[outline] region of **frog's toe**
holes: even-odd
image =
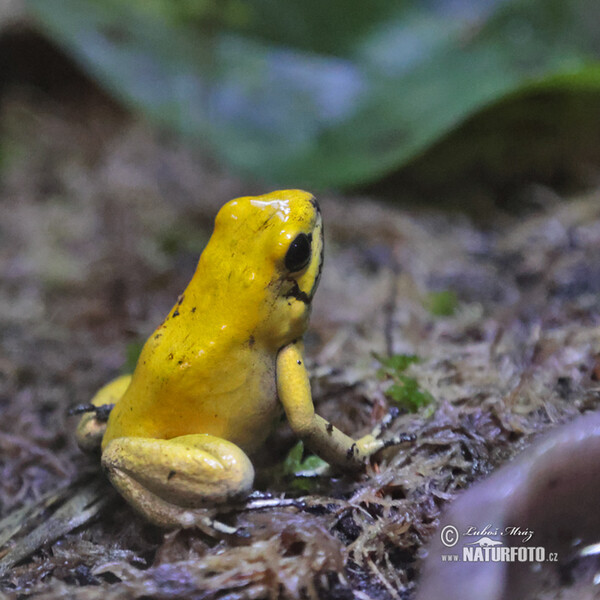
[[[95,395],[92,400],[90,405],[84,405],[83,410],[84,413],[79,422],[75,434],[77,443],[82,450],[86,452],[90,452],[99,451],[102,439],[106,430],[108,414],[110,412],[110,408],[120,400],[131,382],[131,375],[123,375],[113,380],[101,388]],[[80,411],[75,410],[75,414]],[[108,408],[108,410],[102,410]]]
[[[130,437],[116,438],[107,445],[102,456],[102,464],[114,486],[137,511],[159,526],[170,528],[193,524],[192,514],[194,509],[234,500],[247,495],[253,486],[254,469],[246,454],[233,443],[205,434],[183,436],[169,440]]]
[[[386,415],[372,432],[371,435],[378,438],[392,426],[395,421],[401,414],[400,410],[396,407],[391,407]],[[382,449],[398,446],[411,444],[417,439],[415,434],[405,433],[400,432],[382,441]]]
[[[376,437],[372,434],[369,434],[357,440],[356,444],[359,451],[366,456],[371,456],[384,449],[391,447],[395,447],[411,443],[416,440],[416,436],[413,434],[401,433],[387,439],[383,439]]]
[[[400,410],[396,407],[391,407],[388,412],[381,420],[372,431],[371,434],[373,437],[378,438],[386,431],[389,429],[394,422],[400,415]]]
[[[101,442],[103,436],[106,429],[106,423],[97,419],[95,412],[87,412],[79,421],[75,434],[77,443],[81,450],[85,452],[94,452],[100,450]]]

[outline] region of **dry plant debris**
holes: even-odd
[[[388,412],[387,380],[377,379],[378,363],[373,354],[419,356],[402,372],[435,400],[415,413],[404,412],[388,431],[416,433],[416,442],[400,450],[389,448],[364,477],[354,480],[331,473],[308,480],[300,493],[291,479],[273,475],[294,442],[283,424],[270,446],[270,457],[260,457],[257,483],[264,491],[302,495],[302,504],[259,511],[234,510],[220,517],[249,531],[250,537],[212,537],[199,530],[165,534],[139,520],[120,499],[94,521],[41,549],[1,577],[0,589],[16,597],[123,598],[411,598],[415,592],[423,546],[434,532],[441,510],[456,494],[527,446],[535,435],[598,407],[600,368],[600,192],[565,201],[546,190],[534,190],[518,215],[495,209],[484,224],[430,209],[400,208],[361,197],[321,197],[327,233],[327,253],[322,285],[316,299],[308,342],[318,411],[355,436],[366,431]],[[218,171],[212,163],[130,119],[100,97],[73,107],[24,88],[3,96],[0,108],[0,191],[5,209],[0,225],[0,512],[3,517],[70,482],[95,463],[76,450],[67,408],[88,400],[95,389],[120,371],[130,350],[159,322],[189,278],[218,205],[234,196],[263,191]],[[449,317],[431,314],[430,294],[449,292],[457,299]]]

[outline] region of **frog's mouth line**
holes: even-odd
[[[311,303],[313,294],[311,293],[310,295],[304,292],[300,289],[298,284],[296,280],[293,280],[293,284],[292,289],[288,291],[285,295],[286,299],[291,297],[308,305]]]

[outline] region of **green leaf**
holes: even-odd
[[[420,389],[417,381],[413,378],[401,374],[398,378],[398,383],[394,383],[385,391],[385,395],[399,407],[407,410],[411,412],[416,412],[421,408],[430,404],[434,400],[430,393]]]
[[[435,316],[450,316],[454,314],[458,306],[458,298],[455,292],[448,290],[443,290],[445,291],[431,292],[426,299],[426,306],[430,313]]]
[[[283,465],[283,471],[284,475],[291,475],[300,470],[300,466],[303,454],[304,448],[302,441],[298,441],[291,449],[288,454],[284,460]]]
[[[421,359],[415,355],[397,354],[385,359],[383,364],[388,367],[400,372],[405,370],[412,364],[420,362]]]
[[[373,356],[383,365],[377,372],[377,376],[381,379],[387,379],[393,382],[385,391],[385,395],[399,407],[414,413],[421,408],[433,402],[433,398],[430,393],[420,389],[418,383],[415,379],[402,373],[411,365],[422,361],[417,355],[396,354],[389,357],[385,357],[373,352]]]
[[[52,37],[113,95],[151,120],[203,146],[241,172],[278,183],[314,187],[349,186],[376,180],[415,161],[473,116],[524,95],[573,93],[584,105],[560,102],[549,114],[525,113],[524,119],[536,118],[535,132],[519,148],[526,160],[543,152],[529,168],[542,169],[569,147],[569,157],[598,139],[600,127],[594,118],[584,118],[600,104],[600,27],[600,5],[594,0],[510,0],[472,5],[467,13],[449,9],[450,3],[390,2],[352,3],[351,10],[342,0],[316,4],[316,0],[276,3],[272,0],[172,3],[154,0],[145,9],[142,0],[25,0],[29,12]],[[467,158],[479,166],[483,150],[491,172],[508,178],[522,166],[506,148],[511,139],[502,129],[492,131],[491,141],[450,144],[443,160]],[[426,180],[451,167],[430,161],[421,177]]]
[[[286,457],[283,463],[283,475],[297,475],[298,473],[312,471],[323,467],[327,465],[327,463],[316,455],[308,455],[303,461],[302,459],[304,452],[304,445],[302,441],[300,441],[295,444]]]
[[[377,353],[373,352],[373,356],[383,367],[377,371],[378,377],[383,378],[387,376],[395,376],[404,371],[412,364],[420,362],[422,360],[417,355],[399,354],[393,355],[389,357],[385,357]]]
[[[304,445],[302,441],[298,441],[289,452],[285,459],[279,476],[288,477],[292,476],[296,478],[291,483],[291,487],[296,490],[304,493],[312,491],[316,480],[305,477],[299,475],[313,472],[317,473],[321,469],[327,466],[327,463],[316,455],[308,455],[303,461],[302,459],[304,452]]]

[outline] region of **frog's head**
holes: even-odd
[[[298,190],[283,190],[261,196],[240,198],[230,201],[222,207],[216,219],[214,233],[201,259],[199,267],[204,263],[209,277],[219,289],[218,296],[229,315],[252,339],[278,348],[303,335],[308,323],[311,303],[319,281],[323,260],[323,231],[321,215],[317,202],[311,194]]]

